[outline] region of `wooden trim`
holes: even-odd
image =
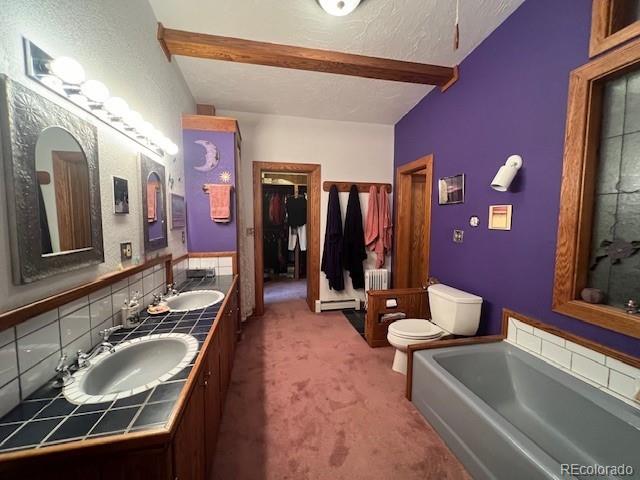
[[[407,369],[406,390],[405,394],[407,399],[411,402],[412,392],[413,360],[413,354],[417,351],[453,347],[474,345],[490,343],[495,343],[503,341],[506,337],[502,335],[493,335],[489,336],[483,336],[462,338],[447,340],[437,340],[425,343],[410,345],[407,348]]]
[[[442,93],[446,92],[446,91],[458,81],[459,77],[459,66],[457,65],[453,67],[453,75],[451,79],[445,84],[440,87]]]
[[[162,24],[163,23],[158,22],[157,39],[165,56],[170,63],[172,59],[171,53],[169,49],[163,39],[164,35],[164,28]]]
[[[163,263],[171,269],[171,254],[167,254],[152,259],[148,259],[144,264],[137,265],[115,272],[107,274],[93,281],[80,286],[69,289],[62,292],[0,314],[0,331],[4,330],[40,314],[44,313],[113,284],[127,277],[153,266]]]
[[[455,75],[455,68],[449,67],[403,61],[309,48],[270,43],[177,30],[165,28],[159,23],[157,34],[161,47],[172,55],[178,55],[215,60],[243,63],[353,76],[376,79],[441,86],[449,84]]]
[[[593,0],[592,7],[592,15],[591,32],[589,48],[589,53],[590,57],[594,57],[606,51],[616,47],[636,37],[640,36],[640,21],[635,22],[617,31],[612,32],[613,24],[614,9],[617,2],[625,2],[628,0]]]
[[[238,275],[238,253],[235,251],[228,251],[224,252],[191,252],[188,254],[189,258],[208,258],[231,257],[232,259],[232,270],[234,275]]]
[[[185,260],[188,260],[189,256],[189,253],[186,253],[182,255],[173,259],[172,261],[172,265],[174,265],[174,266],[180,263]]]
[[[215,131],[222,132],[239,132],[239,128],[237,120],[233,118],[226,117],[202,115],[184,114],[182,116],[182,130],[189,130]]]
[[[425,219],[425,235],[424,239],[426,251],[424,253],[426,264],[426,270],[425,287],[429,275],[430,253],[431,214],[433,179],[433,167],[434,155],[430,154],[397,168],[396,173],[395,223],[394,227],[395,233],[395,242],[393,254],[393,286],[400,288],[409,287],[410,262],[412,258],[405,253],[410,251],[411,244],[410,233],[410,227],[411,215],[401,215],[397,212],[411,212],[411,175],[417,172],[425,171],[426,192]]]
[[[571,72],[569,94],[559,218],[552,308],[556,312],[573,317],[592,324],[636,338],[640,338],[640,316],[627,314],[624,310],[604,305],[592,305],[578,299],[580,291],[586,286],[591,236],[593,201],[600,131],[602,90],[604,81],[621,74],[640,64],[640,40],[636,40]]]
[[[215,116],[216,114],[216,109],[214,105],[204,104],[197,104],[196,107],[196,114],[199,115]]]
[[[508,327],[508,319],[511,317],[524,323],[582,346],[618,360],[633,367],[640,369],[640,357],[630,355],[565,331],[553,326],[544,323],[531,317],[527,316],[505,308],[502,317],[502,331],[506,334]]]
[[[308,198],[307,209],[308,238],[307,245],[307,303],[311,311],[315,311],[315,302],[319,300],[320,290],[320,212],[321,166],[317,164],[268,162],[253,162],[253,198],[254,214],[255,286],[255,305],[254,316],[258,317],[264,315],[264,280],[263,276],[264,266],[263,237],[262,175],[262,171],[273,172],[285,172],[308,173],[308,179],[307,194]]]
[[[350,192],[351,186],[356,185],[358,192],[363,193],[369,193],[371,186],[375,186],[379,190],[382,186],[386,187],[388,193],[392,193],[393,189],[391,183],[363,182],[323,181],[323,192],[329,192],[332,185],[336,185],[338,192]]]

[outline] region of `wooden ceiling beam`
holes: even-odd
[[[169,60],[174,55],[295,69],[401,82],[434,85],[447,89],[458,76],[457,67],[448,67],[359,55],[316,49],[270,43],[169,29],[159,23],[157,37],[164,52]]]

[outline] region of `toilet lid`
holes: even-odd
[[[405,319],[394,322],[390,325],[388,330],[395,335],[406,338],[425,339],[433,338],[441,336],[443,332],[441,328],[427,320],[421,319]]]

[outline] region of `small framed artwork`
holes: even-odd
[[[186,220],[185,201],[184,197],[176,194],[171,194],[171,229],[174,230],[175,229],[184,228],[186,224]]]
[[[129,214],[129,203],[128,180],[119,177],[113,176],[113,185],[114,207],[114,214]]]
[[[492,230],[511,230],[512,216],[512,205],[491,205],[489,208],[489,219],[488,228]]]
[[[445,205],[464,203],[465,197],[465,175],[463,174],[453,176],[440,178],[438,183],[439,193],[439,205]]]

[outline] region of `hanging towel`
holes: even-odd
[[[157,221],[157,196],[158,186],[157,182],[152,181],[147,183],[147,219],[149,223]]]
[[[210,215],[212,220],[217,223],[229,223],[231,220],[231,192],[232,186],[224,184],[219,185],[217,184],[206,184],[205,187],[209,194],[210,200]]]
[[[329,283],[329,288],[338,291],[344,290],[343,258],[342,254],[343,240],[342,222],[340,205],[337,187],[332,185],[329,193],[329,197],[324,245],[321,270],[324,272]]]
[[[365,239],[363,227],[363,221],[358,189],[356,185],[352,185],[350,189],[344,227],[343,253],[345,269],[350,272],[352,283],[354,289],[361,289],[365,287],[364,276],[363,262],[367,257],[365,246]]]
[[[379,224],[378,217],[379,213],[378,208],[378,194],[376,186],[372,185],[369,190],[369,195],[366,219],[365,236],[365,245],[369,250],[374,251],[376,242],[378,237],[378,232]]]
[[[381,186],[379,194],[378,206],[379,210],[378,217],[378,237],[375,246],[375,251],[377,256],[376,261],[376,268],[380,268],[384,266],[386,253],[390,252],[392,248],[392,228],[390,210],[388,195],[386,191],[386,186]]]

